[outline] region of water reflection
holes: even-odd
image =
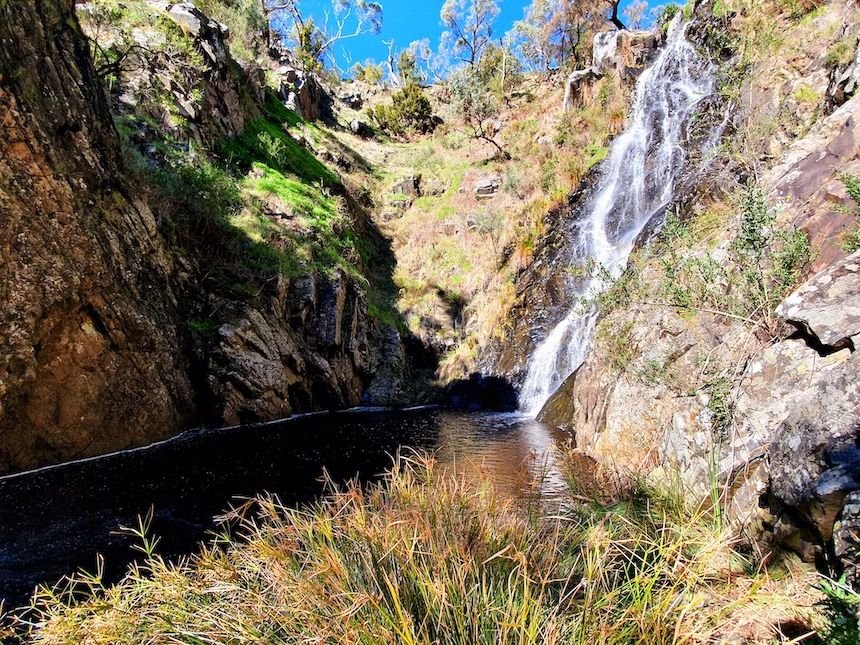
[[[440,463],[470,477],[482,478],[493,482],[501,491],[522,497],[537,492],[546,499],[554,499],[565,491],[565,483],[557,463],[554,449],[556,440],[549,428],[531,418],[516,414],[477,414],[448,417],[441,427],[440,443],[437,455]]]
[[[489,479],[502,491],[521,496],[536,492],[551,500],[565,489],[553,455],[554,436],[545,426],[529,418],[513,414],[472,414],[427,410],[411,412],[369,412],[312,416],[264,426],[192,433],[173,441],[143,449],[0,479],[0,596],[13,605],[24,602],[36,583],[51,583],[82,566],[93,570],[98,552],[106,556],[108,576],[119,576],[133,555],[130,538],[116,533],[118,526],[135,524],[136,517],[154,509],[153,532],[162,538],[160,550],[167,557],[191,552],[215,525],[213,519],[238,498],[265,492],[277,494],[285,504],[299,504],[320,496],[323,468],[338,483],[353,478],[370,482],[390,467],[393,455],[404,449],[434,451],[440,464],[470,477]]]

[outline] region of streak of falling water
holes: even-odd
[[[520,398],[521,410],[536,415],[547,399],[583,362],[591,345],[597,317],[595,307],[586,303],[608,287],[607,274],[614,280],[624,271],[635,241],[651,218],[672,200],[675,182],[684,170],[687,159],[685,147],[690,119],[702,101],[714,93],[716,69],[685,37],[689,24],[683,24],[680,13],[670,26],[665,45],[652,65],[642,73],[637,83],[630,117],[625,131],[616,138],[594,190],[584,208],[585,216],[578,225],[569,260],[572,265],[600,267],[600,274],[584,277],[570,297],[574,304],[567,315],[536,348],[530,359]],[[703,147],[715,146],[720,133],[711,133]]]

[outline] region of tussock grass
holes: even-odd
[[[261,498],[232,513],[235,536],[224,534],[192,558],[171,565],[158,556],[144,526],[139,529],[145,558],[118,584],[104,587],[96,576],[80,577],[63,589],[41,589],[23,620],[29,643],[396,643],[628,643],[707,642],[738,627],[732,616],[740,609],[770,615],[780,607],[791,607],[790,600],[765,590],[768,576],[754,571],[707,512],[691,512],[673,497],[635,493],[613,502],[575,501],[552,516],[499,494],[488,485],[449,475],[427,458],[400,459],[381,483],[365,488],[353,485],[336,491],[314,506],[300,510],[285,508],[272,498]]]

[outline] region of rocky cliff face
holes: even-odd
[[[661,241],[635,255],[625,276],[604,299],[604,312],[589,358],[545,405],[541,418],[572,433],[578,451],[599,463],[604,470],[677,484],[696,504],[722,493],[734,522],[751,536],[788,545],[809,559],[857,575],[857,447],[860,435],[855,344],[858,254],[846,251],[845,236],[856,224],[856,206],[846,193],[843,177],[859,173],[860,97],[833,90],[832,76],[846,77],[845,66],[829,73],[824,62],[833,37],[855,28],[856,7],[836,1],[818,13],[818,25],[827,38],[806,26],[783,25],[789,35],[785,50],[770,51],[748,75],[725,147],[745,152],[741,167],[731,160],[709,172],[707,179],[675,210],[690,221],[669,223]],[[759,197],[724,199],[735,177],[749,178]],[[765,70],[784,69],[780,56],[792,55],[792,71],[773,84]],[[800,106],[802,96],[817,97],[815,106]],[[738,29],[748,17],[730,17]]]
[[[93,454],[168,435],[188,423],[192,393],[183,343],[175,329],[176,294],[168,278],[170,270],[150,208],[121,179],[115,133],[72,8],[69,2],[5,3],[0,8],[0,129],[0,202],[2,238],[2,324],[0,336],[0,472],[85,454]]]
[[[71,0],[49,0],[32,3],[8,2],[0,4],[0,227],[0,294],[0,473],[119,449],[166,437],[203,420],[216,424],[273,419],[298,411],[354,405],[363,400],[381,403],[404,402],[405,353],[398,331],[370,316],[364,289],[352,275],[275,277],[251,299],[235,297],[205,282],[217,259],[177,253],[162,236],[164,202],[152,204],[150,192],[128,180],[112,118]],[[264,97],[260,74],[229,59],[224,30],[195,11],[172,7],[202,57],[204,92],[184,108],[192,137],[203,143],[239,133],[257,113]],[[196,333],[188,320],[202,310],[216,312],[204,333]],[[187,98],[183,88],[172,86],[177,105]]]

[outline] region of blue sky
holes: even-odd
[[[343,50],[347,49],[353,62],[362,62],[367,59],[383,60],[387,55],[387,48],[382,41],[395,40],[398,49],[405,48],[410,42],[424,38],[429,38],[434,49],[438,44],[442,30],[439,15],[444,0],[380,0],[384,10],[384,20],[381,34],[364,36],[348,40],[339,45],[336,54],[340,65],[344,67],[347,57]],[[502,35],[509,30],[514,23],[521,18],[531,0],[501,0],[500,4],[501,12],[495,23],[495,31],[497,35]],[[331,7],[331,0],[300,0],[300,6],[304,12],[316,17],[322,15],[323,10]],[[663,3],[667,0],[657,1],[650,0],[651,7]],[[621,7],[625,7],[634,0],[623,0]]]

